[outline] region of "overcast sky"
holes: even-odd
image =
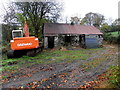
[[[66,21],[66,17],[68,17],[68,22],[70,18],[70,17],[75,16],[80,17],[78,18],[82,18],[84,17],[86,13],[92,12],[95,13],[99,13],[105,16],[106,19],[110,19],[108,20],[111,21],[111,19],[117,19],[118,17],[118,4],[119,0],[58,0],[61,1],[64,3],[64,9],[62,13],[62,22],[65,23]],[[1,4],[6,2],[11,0],[1,0],[2,2],[0,4],[0,9],[1,7],[0,11],[0,15],[4,13],[4,10],[2,5]]]
[[[110,22],[110,19],[117,19],[118,17],[118,3],[120,0],[61,0],[64,1],[64,13],[62,13],[62,14],[64,18],[64,22],[65,21],[65,17],[69,17],[68,18],[72,16],[77,16],[81,18],[82,18],[86,15],[85,14],[90,12],[99,13],[105,16],[106,19],[109,19]]]

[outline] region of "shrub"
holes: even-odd
[[[120,35],[117,37],[111,35],[113,34],[108,33],[110,34],[106,33],[103,35],[104,40],[108,42],[109,43],[118,44],[118,42],[120,39]]]
[[[111,67],[112,73],[108,76],[109,78],[109,82],[116,88],[120,88],[120,70],[118,66],[113,66]]]

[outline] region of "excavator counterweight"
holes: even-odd
[[[21,57],[22,55],[33,56],[37,53],[41,51],[42,50],[42,46],[39,42],[38,38],[37,38],[33,36],[29,36],[29,32],[27,22],[25,21],[23,29],[23,31],[21,30],[13,30],[12,33],[13,40],[10,41],[10,45],[11,49],[10,52],[9,50],[7,54],[8,58]]]

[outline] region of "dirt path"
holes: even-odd
[[[117,54],[117,49],[113,49],[113,47],[109,46],[108,46],[103,50],[101,50],[93,55],[87,59],[85,60],[75,60],[75,61],[71,63],[67,63],[63,62],[51,64],[42,65],[40,64],[36,65],[26,68],[21,68],[19,71],[19,73],[14,74],[13,77],[10,77],[9,81],[2,84],[3,86],[3,88],[18,87],[16,88],[24,87],[28,87],[47,88],[77,88],[81,86],[79,85],[83,85],[86,83],[84,82],[93,81],[97,79],[97,75],[99,75],[103,73],[112,65],[116,65],[117,63],[117,58],[118,58]],[[99,61],[96,60],[98,59]],[[27,71],[27,75],[26,73]]]

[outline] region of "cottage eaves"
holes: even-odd
[[[44,26],[44,36],[53,36],[61,34],[78,34],[76,35],[81,34],[102,34],[104,33],[100,32],[100,30],[93,26],[78,25],[63,24],[53,23],[45,23]]]

